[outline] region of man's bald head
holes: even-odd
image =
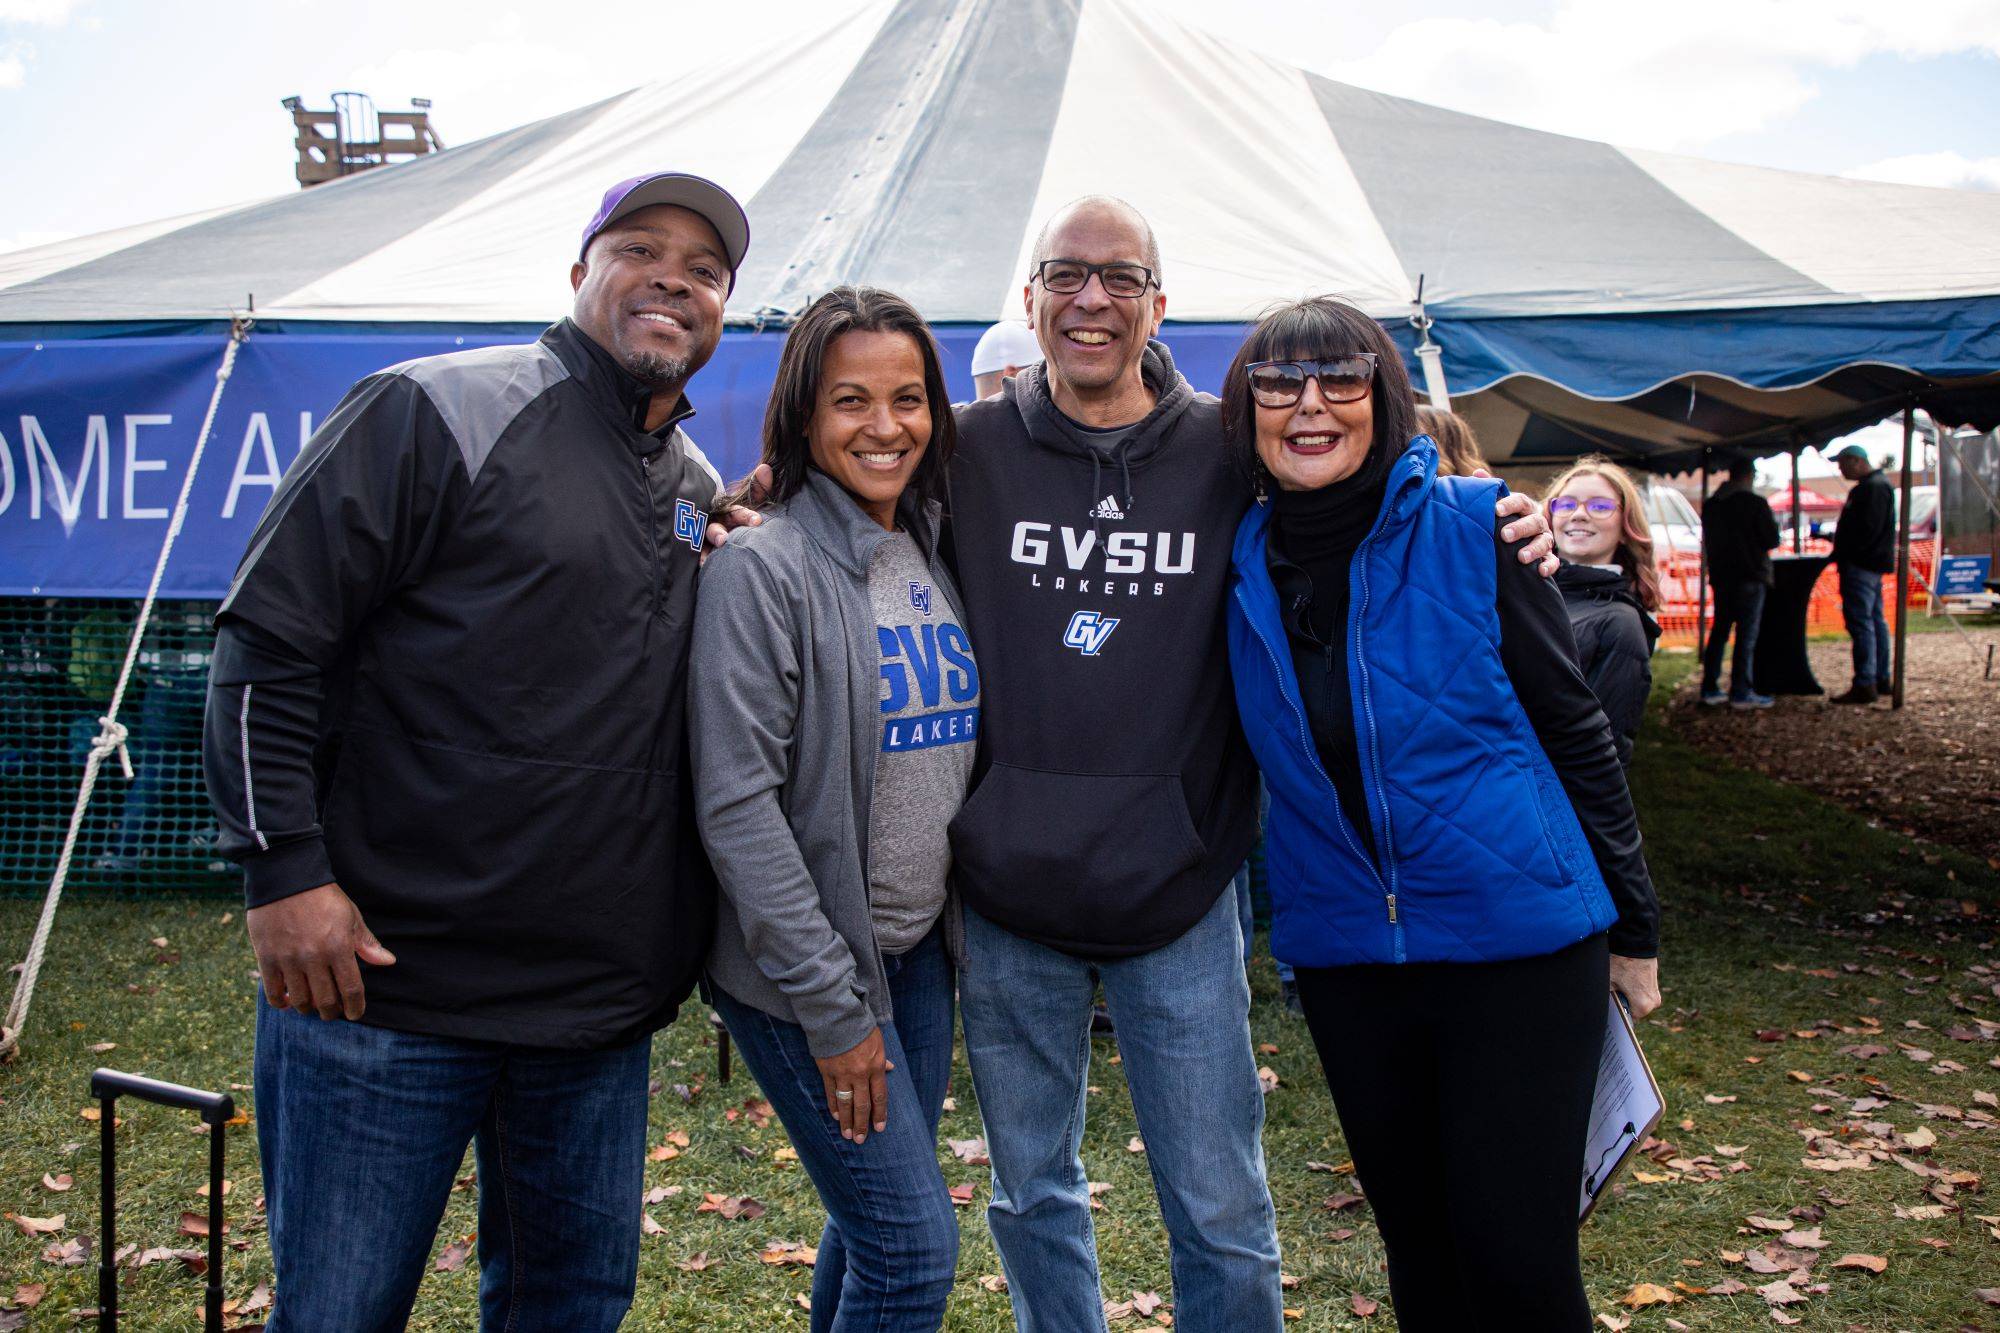
[[[1164,283],[1159,245],[1150,225],[1139,211],[1126,201],[1111,195],[1093,194],[1071,201],[1050,217],[1038,234],[1032,248],[1029,267],[1031,273],[1045,260],[1058,257],[1053,250],[1055,240],[1066,224],[1081,216],[1114,217],[1130,225],[1142,240],[1144,265],[1152,271],[1156,286],[1164,290]]]

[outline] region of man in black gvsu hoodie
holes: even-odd
[[[455,353],[394,366],[356,384],[290,470],[261,520],[219,615],[204,759],[228,854],[244,863],[249,931],[262,976],[255,1063],[257,1114],[277,1289],[273,1331],[403,1328],[467,1142],[478,1141],[482,1325],[488,1328],[613,1330],[631,1305],[639,1239],[650,1039],[692,987],[712,929],[713,889],[689,816],[684,689],[701,538],[720,480],[678,425],[692,413],[681,388],[712,353],[749,232],[737,203],[709,181],[670,173],[624,182],[607,194],[572,272],[575,312],[532,344]]]
[[[962,1018],[996,1183],[988,1218],[1022,1333],[1103,1327],[1086,1177],[1080,1159],[1094,987],[1102,983],[1171,1239],[1177,1321],[1186,1329],[1273,1333],[1282,1325],[1277,1241],[1260,1146],[1262,1103],[1248,1031],[1249,999],[1235,905],[1223,897],[1255,834],[1254,767],[1234,712],[1222,615],[1232,536],[1251,494],[1223,453],[1217,400],[1191,390],[1153,334],[1164,310],[1158,249],[1144,220],[1119,200],[1085,199],[1059,213],[1039,238],[1025,298],[1048,362],[1008,380],[1000,397],[963,407],[950,487],[953,552],[986,679],[983,773],[951,830],[956,874],[968,908]]]

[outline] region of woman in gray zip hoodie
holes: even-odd
[[[695,622],[689,703],[700,829],[723,891],[709,968],[710,996],[790,1136],[829,1213],[815,1268],[811,1327],[930,1330],[940,1327],[956,1267],[957,1223],[936,1156],[936,1129],[949,1082],[959,915],[949,884],[949,825],[970,783],[979,719],[979,679],[956,590],[938,556],[940,493],[956,431],[934,341],[916,311],[899,298],[870,288],[838,288],[814,302],[790,331],[763,428],[763,461],[773,476],[763,523],[736,531],[704,569]]]

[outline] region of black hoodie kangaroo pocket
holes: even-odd
[[[1026,769],[995,763],[950,826],[955,872],[977,910],[1018,932],[1050,941],[1094,941],[1123,934],[1122,921],[1151,933],[1161,897],[1176,879],[1205,859],[1206,849],[1193,827],[1178,775],[1088,775]]]

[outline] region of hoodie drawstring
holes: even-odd
[[[1092,447],[1091,452],[1093,467],[1093,478],[1091,486],[1092,502],[1089,511],[1093,521],[1093,532],[1101,541],[1101,502],[1099,489],[1102,484],[1103,451]],[[1129,517],[1133,507],[1130,464],[1126,448],[1130,441],[1129,437],[1119,442],[1116,451],[1121,473],[1120,507],[1123,515]]]

